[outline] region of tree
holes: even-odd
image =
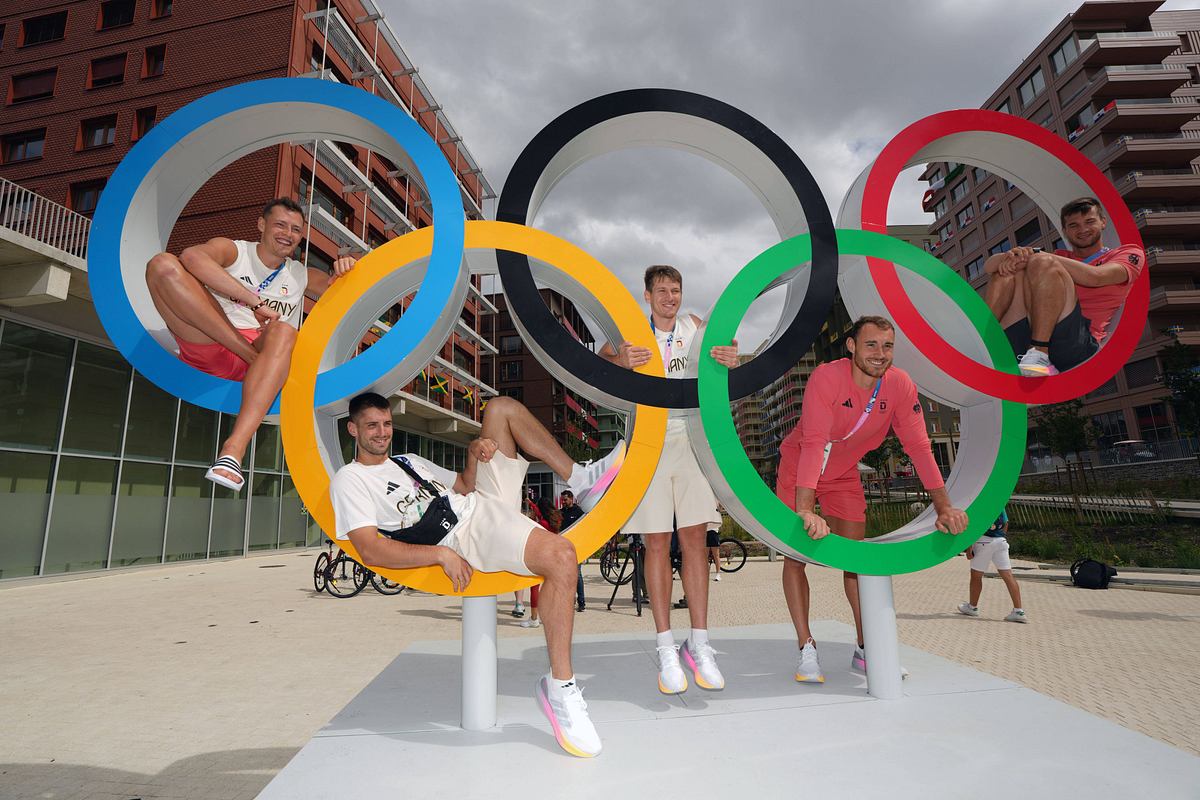
[[[898,466],[906,466],[911,464],[911,460],[898,439],[895,435],[889,435],[883,441],[880,446],[864,455],[861,461],[879,472],[890,476],[890,462],[894,458]]]
[[[1082,511],[1075,482],[1072,476],[1072,464],[1068,456],[1074,455],[1083,489],[1087,490],[1086,479],[1079,453],[1093,446],[1095,439],[1095,430],[1090,420],[1083,412],[1083,402],[1079,398],[1063,403],[1042,406],[1035,412],[1035,425],[1041,442],[1066,462],[1067,476],[1077,514],[1082,521]]]
[[[1174,412],[1180,431],[1189,438],[1200,436],[1200,360],[1193,349],[1176,340],[1162,351],[1163,377],[1164,384],[1171,394],[1168,400]]]

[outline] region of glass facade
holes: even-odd
[[[287,470],[278,426],[263,424],[245,460],[248,489],[238,495],[203,478],[234,418],[179,401],[134,372],[116,350],[0,317],[0,503],[5,523],[0,558],[0,580],[186,560],[236,556],[249,552],[320,544],[323,535],[306,511]],[[466,448],[460,445],[397,429],[392,451],[417,453],[457,472],[465,466]],[[353,442],[344,438],[346,457],[353,456]]]

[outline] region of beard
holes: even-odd
[[[375,445],[371,440],[359,440],[358,445],[361,450],[373,456],[387,455],[390,449],[391,439],[379,445]]]
[[[873,378],[878,378],[882,376],[891,365],[891,359],[887,360],[883,365],[877,367],[870,364],[863,358],[856,353],[853,356],[853,362],[858,369]]]

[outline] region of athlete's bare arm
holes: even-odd
[[[227,270],[237,259],[237,246],[231,239],[218,237],[201,244],[185,248],[180,255],[180,261],[186,270],[201,284],[218,294],[251,307],[259,303],[260,298],[252,288],[232,276]],[[255,314],[265,320],[278,318],[278,313],[264,306]]]
[[[815,513],[815,489],[797,486],[796,491],[796,512],[805,526],[806,533],[814,540],[823,538],[830,533],[829,525],[822,517]]]
[[[636,346],[626,340],[620,344],[618,349],[614,349],[611,343],[607,343],[599,350],[599,355],[609,361],[627,369],[635,369],[649,362],[653,352],[647,348]]]
[[[436,565],[441,567],[453,585],[456,592],[463,591],[470,582],[473,571],[469,564],[450,548],[438,545],[419,545],[402,542],[380,536],[377,527],[369,526],[350,531],[348,537],[366,566],[389,568],[410,568]]]

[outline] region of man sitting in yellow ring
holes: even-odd
[[[592,757],[601,751],[601,742],[589,717],[570,662],[577,566],[575,548],[568,539],[532,524],[521,513],[521,489],[529,463],[517,450],[547,464],[571,488],[585,510],[591,509],[622,463],[625,450],[623,441],[599,463],[575,464],[525,406],[508,397],[492,398],[485,409],[480,437],[469,444],[466,468],[457,475],[413,454],[388,458],[393,434],[390,403],[380,394],[366,393],[351,399],[348,431],[358,444],[355,459],[337,472],[330,486],[338,539],[350,540],[367,566],[390,568],[440,566],[458,592],[467,588],[474,570],[543,576],[539,613],[544,626],[551,671],[538,681],[536,695],[561,747],[573,756]]]

